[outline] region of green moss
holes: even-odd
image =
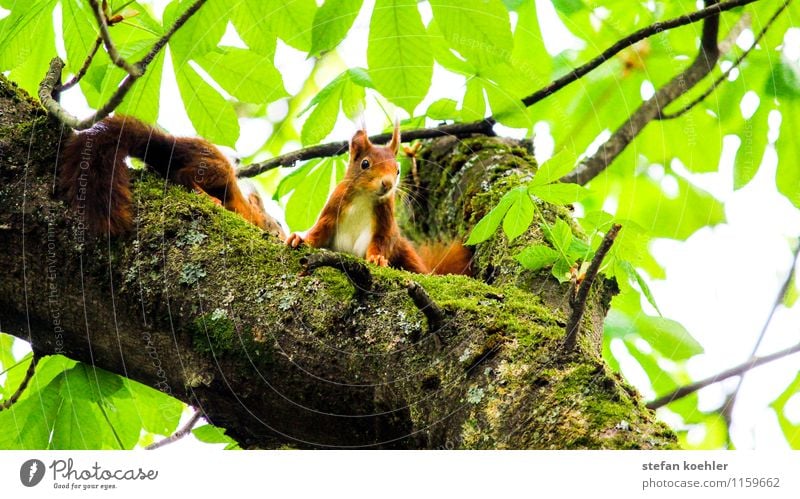
[[[237,336],[233,321],[227,317],[225,311],[218,309],[212,312],[202,315],[192,322],[191,329],[194,347],[199,352],[206,354],[221,355],[232,351],[236,345],[237,341]]]

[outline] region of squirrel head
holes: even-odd
[[[370,141],[364,129],[357,131],[350,142],[350,159],[347,172],[347,178],[357,193],[362,193],[374,196],[376,201],[388,200],[393,197],[399,182],[400,169],[396,158],[400,144],[400,137],[399,124],[395,123],[391,141],[385,146],[374,145]]]

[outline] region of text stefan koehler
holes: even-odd
[[[53,471],[53,479],[81,480],[155,480],[158,475],[158,470],[145,470],[141,468],[135,469],[103,469],[97,462],[89,469],[73,469],[73,459],[65,460],[54,460],[49,466]]]
[[[662,470],[673,471],[722,471],[727,470],[728,464],[726,463],[720,463],[713,461],[704,461],[701,463],[685,461],[681,463],[677,462],[669,462],[665,461],[657,462],[650,462],[642,464],[642,470],[647,471],[658,471]]]

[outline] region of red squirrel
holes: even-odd
[[[128,167],[125,161],[128,156],[140,159],[151,169],[173,182],[208,196],[216,203],[238,214],[251,223],[282,238],[284,234],[279,224],[265,212],[261,198],[253,188],[247,189],[248,195],[243,194],[237,181],[234,169],[223,153],[203,138],[177,137],[167,134],[132,117],[116,115],[98,122],[92,128],[74,135],[67,140],[62,155],[59,186],[69,204],[82,215],[89,230],[95,234],[106,233],[115,236],[129,231],[132,227],[133,217]]]
[[[456,274],[470,275],[471,252],[458,242],[423,246],[417,251],[410,241],[402,236],[394,216],[395,196],[399,180],[400,169],[396,158],[400,144],[399,126],[395,125],[391,141],[385,147],[372,144],[364,130],[358,130],[350,142],[349,163],[344,179],[336,186],[314,225],[304,236],[298,233],[291,234],[285,241],[288,246],[295,248],[302,243],[318,248],[325,248],[352,254],[380,266],[390,266],[417,273]]]

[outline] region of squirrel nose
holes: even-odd
[[[381,182],[382,192],[385,193],[391,190],[393,186],[393,182],[391,179],[387,178],[383,178]]]

